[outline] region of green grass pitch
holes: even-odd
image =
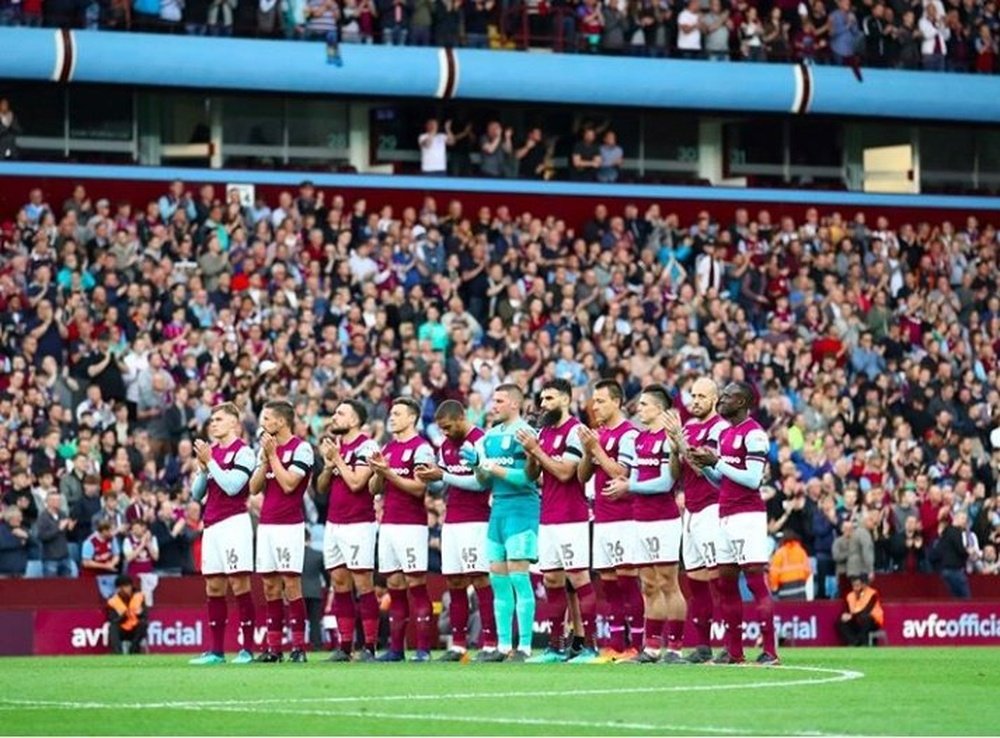
[[[0,662],[5,687],[0,694],[0,734],[108,735],[337,734],[568,735],[713,735],[994,734],[1000,725],[990,707],[996,696],[995,668],[1000,661],[1000,648],[877,649],[785,649],[783,668],[637,665],[377,664],[328,664],[318,655],[308,664],[189,667],[181,656],[7,658]]]

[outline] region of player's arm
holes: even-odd
[[[719,481],[724,478],[743,486],[753,489],[759,488],[763,481],[766,470],[766,456],[769,446],[767,437],[763,430],[756,429],[748,433],[744,441],[747,454],[745,458],[745,468],[740,469],[719,458],[712,468],[706,468],[706,478],[711,479],[718,474]]]
[[[466,475],[461,475],[448,472],[444,472],[440,484],[468,491],[483,492],[489,492],[489,487],[485,479],[482,482],[476,474]]]
[[[673,473],[672,464],[661,464],[659,468],[659,474],[655,477],[641,481],[638,478],[640,469],[636,468],[632,469],[629,479],[628,490],[630,493],[642,495],[650,495],[667,493],[673,488],[675,477]]]
[[[543,450],[536,440],[525,445],[525,449],[531,459],[535,461],[542,471],[552,475],[563,482],[567,482],[577,475],[577,467],[583,456],[583,450],[576,427],[568,435],[564,455],[558,458],[552,457]]]
[[[192,482],[191,489],[191,496],[193,500],[200,501],[205,495],[207,491],[207,481],[208,477],[206,471],[199,469]]]
[[[227,470],[222,469],[214,459],[209,462],[207,469],[207,474],[223,491],[227,496],[236,496],[241,492],[251,478],[255,464],[254,452],[249,448],[244,446],[237,453],[234,459],[232,468]]]
[[[356,464],[352,467],[341,457],[334,463],[351,492],[359,493],[371,490],[369,483],[373,475],[373,471],[366,461],[370,455],[378,450],[377,444],[373,441],[367,441],[358,451]]]
[[[387,467],[383,473],[384,480],[391,483],[399,489],[406,493],[416,497],[423,497],[427,489],[427,483],[417,478],[408,478],[400,476],[391,467]],[[434,453],[430,446],[425,443],[416,449],[414,456],[414,466],[428,465],[434,465],[436,461]]]
[[[276,452],[272,452],[269,460],[275,479],[286,494],[291,494],[303,478],[311,472],[314,464],[314,454],[311,446],[307,443],[299,443],[288,466],[285,466]]]
[[[266,456],[261,452],[257,460],[257,464],[251,477],[250,482],[250,494],[255,495],[262,493],[266,484],[266,476],[269,466]]]

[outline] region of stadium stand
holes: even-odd
[[[996,73],[1000,23],[995,0],[912,2],[800,2],[784,0],[758,4],[745,1],[671,2],[564,0],[507,3],[490,0],[295,0],[281,3],[228,0],[224,2],[152,2],[148,0],[76,3],[3,0],[0,4],[0,24],[116,31],[134,30],[170,34],[298,39],[327,39],[349,43],[508,49],[540,49],[569,53],[762,62],[793,62],[955,72]]]
[[[683,218],[665,205],[602,205],[587,216],[510,207],[504,194],[476,195],[477,209],[409,193],[405,209],[350,193],[320,195],[308,182],[246,206],[219,185],[158,184],[158,197],[108,198],[88,183],[60,202],[34,187],[0,217],[0,481],[4,510],[0,531],[3,575],[34,576],[63,570],[61,546],[38,540],[38,516],[52,514],[76,566],[87,538],[102,519],[124,538],[133,520],[146,520],[159,546],[158,571],[196,573],[200,524],[187,482],[194,468],[191,443],[217,402],[233,399],[246,410],[245,428],[252,433],[261,399],[288,398],[298,410],[298,434],[314,442],[341,397],[365,402],[372,433],[383,438],[389,396],[408,395],[420,402],[422,427],[434,439],[433,410],[446,398],[466,402],[472,422],[481,425],[494,388],[510,378],[535,391],[549,378],[564,377],[574,385],[574,409],[585,414],[591,381],[616,377],[632,399],[649,382],[664,383],[682,396],[694,376],[709,372],[719,381],[747,378],[760,387],[760,419],[772,437],[767,511],[772,535],[794,530],[817,565],[817,595],[835,596],[837,575],[931,572],[948,563],[952,574],[996,574],[1000,529],[996,492],[1000,447],[998,237],[995,226],[975,216],[946,219],[932,209],[917,217],[872,207],[853,213],[801,205],[796,216],[718,203]],[[310,520],[323,522],[325,500],[317,496],[308,502]],[[935,542],[957,536],[961,550],[944,552]],[[436,500],[427,511],[436,520],[443,505]]]

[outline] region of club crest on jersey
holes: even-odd
[[[235,457],[236,453],[235,451],[231,451],[225,455],[223,462],[226,465],[230,465],[233,461]]]
[[[293,452],[292,450],[286,450],[282,456],[282,464],[288,464],[292,460]]]
[[[743,435],[736,435],[733,439],[733,448],[738,449],[742,447],[743,443]]]
[[[558,448],[562,446],[563,436],[557,434],[553,441],[553,448]]]
[[[402,454],[401,461],[404,463],[408,463],[413,455],[412,449],[405,449]]]
[[[698,434],[697,437],[697,441],[699,442],[703,441],[707,433],[706,429],[702,428]]]
[[[660,453],[662,443],[661,439],[654,442],[651,453],[655,455]]]
[[[501,441],[501,448],[506,451],[510,449],[512,444],[512,440],[511,436],[504,436]]]
[[[615,443],[615,439],[610,436],[606,443],[605,448],[606,452],[611,452],[614,447]]]

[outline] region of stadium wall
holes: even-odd
[[[107,653],[107,637],[102,610],[93,580],[29,580],[12,583],[0,582],[0,655],[62,655]],[[977,599],[965,601],[895,601],[884,601],[886,638],[890,645],[924,646],[939,645],[1000,645],[1000,615],[996,599]],[[155,593],[155,603],[150,612],[150,645],[155,653],[191,653],[204,651],[209,638],[200,578],[162,579]],[[838,601],[776,602],[776,629],[784,643],[791,646],[839,646],[835,624],[844,606]],[[446,587],[442,576],[429,576],[429,588],[436,616],[441,610],[441,597]],[[1000,587],[993,576],[973,578],[975,595],[982,597],[984,588],[991,586],[993,598],[1000,597]],[[546,640],[547,614],[544,601],[540,602],[535,625],[535,639]],[[232,620],[227,631],[227,650],[238,648],[238,622]],[[744,623],[744,638],[751,647],[759,635],[757,622]],[[267,630],[261,623],[254,637],[259,645],[264,643]],[[721,646],[722,628],[714,628],[712,641]],[[694,642],[694,631],[685,634],[689,645]],[[11,606],[19,601],[28,606],[22,610]],[[878,578],[882,588],[892,576]],[[15,594],[13,599],[2,595]]]
[[[848,68],[787,64],[707,63],[695,61],[499,52],[484,50],[344,44],[341,51],[343,66],[327,65],[325,44],[274,41],[36,29],[0,29],[0,78],[61,82],[79,82],[209,89],[230,89],[374,97],[495,100],[676,109],[872,117],[990,123],[1000,119],[1000,79],[987,75],[961,75],[963,94],[953,95],[956,76],[904,71],[866,69],[861,83]]]
[[[576,228],[592,215],[596,205],[603,202],[615,212],[628,202],[643,208],[656,202],[667,212],[677,212],[683,222],[692,222],[700,209],[710,209],[715,217],[726,220],[734,208],[768,209],[775,220],[785,214],[801,219],[807,207],[840,208],[846,220],[859,210],[888,217],[894,227],[905,221],[942,220],[964,223],[966,216],[977,215],[982,222],[998,224],[1000,198],[965,196],[872,194],[868,193],[657,185],[599,184],[409,176],[304,173],[299,171],[259,171],[64,164],[0,162],[0,219],[9,218],[25,203],[30,188],[41,187],[50,203],[58,203],[70,196],[74,184],[84,183],[91,196],[125,200],[138,207],[164,194],[168,182],[181,178],[192,191],[200,184],[253,184],[272,204],[281,190],[297,187],[302,180],[309,179],[318,187],[338,192],[351,200],[366,198],[371,205],[418,206],[423,196],[435,196],[442,213],[448,199],[459,198],[469,216],[480,206],[508,205],[513,212],[556,213]]]

